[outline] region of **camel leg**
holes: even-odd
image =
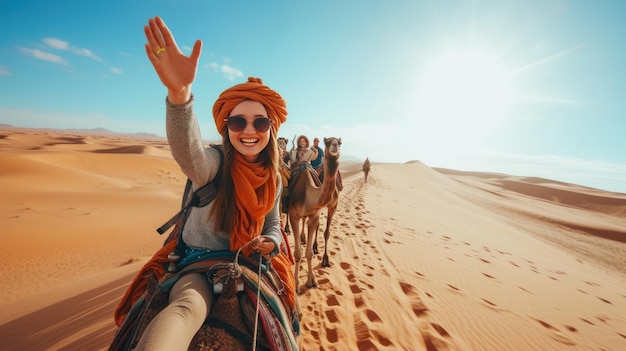
[[[315,230],[315,232],[313,244],[313,249],[312,249],[314,254],[318,254],[319,253],[318,246],[317,237],[318,239],[319,223]]]
[[[293,233],[294,243],[294,262],[295,260],[294,269],[295,286],[298,294],[301,294],[301,291],[299,287],[299,272],[300,264],[302,256],[302,250],[301,245],[298,238],[300,234],[299,228],[300,218],[294,215],[289,214],[289,221],[291,225]]]
[[[328,243],[328,242],[330,235],[330,228],[332,221],[333,218],[337,208],[337,207],[336,203],[335,206],[331,207],[328,208],[328,215],[326,223],[326,228],[324,232],[324,239],[325,241],[324,252],[321,264],[322,267],[330,267],[329,257],[327,253]]]
[[[307,242],[305,227],[306,227],[307,219],[305,216],[301,221],[302,223],[302,228],[300,231],[300,238],[301,244],[306,244]]]
[[[317,287],[318,286],[313,272],[312,265],[313,252],[312,249],[312,244],[315,228],[319,226],[319,211],[316,216],[308,218],[308,225],[307,242],[305,255],[306,255],[308,269],[306,286],[309,288]]]
[[[289,222],[290,223],[289,217],[290,216],[286,215],[285,223],[285,227],[284,228],[285,232],[289,234],[290,232],[291,234],[290,226]]]
[[[288,202],[289,197],[285,197],[280,199],[280,212],[281,226],[284,222],[284,229],[285,233],[289,234],[291,232],[289,223]],[[285,218],[283,222],[283,217]]]

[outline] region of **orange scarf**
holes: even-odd
[[[235,202],[237,210],[234,227],[230,237],[230,251],[235,251],[261,234],[266,214],[272,210],[277,191],[277,172],[270,172],[259,163],[248,163],[241,154],[236,151],[231,171],[231,175],[235,190]],[[284,283],[289,303],[294,307],[296,299],[293,266],[294,262],[291,256],[286,252],[279,250],[279,254],[271,259],[272,265]],[[243,253],[248,256],[251,251],[243,249]]]
[[[234,184],[235,192],[235,203],[238,211],[235,217],[235,224],[230,239],[230,250],[235,251],[248,242],[259,235],[262,230],[265,216],[273,207],[276,194],[276,174],[268,171],[259,163],[248,163],[241,154],[237,152],[234,155],[234,160],[231,171],[231,176]],[[249,254],[249,252],[244,252],[244,254]]]

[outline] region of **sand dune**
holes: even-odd
[[[306,290],[299,298],[303,307],[302,338],[303,350],[623,350],[626,342],[626,195],[546,179],[430,168],[419,161],[402,164],[373,164],[367,184],[357,163],[341,163],[344,186],[328,244],[332,267],[320,268],[321,254],[313,257],[319,288]],[[177,210],[185,178],[171,158],[166,141],[111,135],[103,136],[45,130],[5,128],[0,129],[0,222],[4,228],[0,299],[0,331],[4,350],[105,350],[115,332],[112,312],[138,268],[163,242],[154,230]]]

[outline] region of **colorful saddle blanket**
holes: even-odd
[[[192,341],[189,350],[199,350],[207,343],[202,339],[218,328],[224,330],[235,338],[249,350],[255,341],[258,350],[285,351],[298,351],[298,340],[300,329],[297,311],[286,309],[287,303],[280,278],[271,267],[271,262],[262,258],[260,268],[258,255],[250,257],[239,255],[237,265],[242,271],[238,282],[243,283],[243,291],[237,293],[238,304],[245,326],[231,325],[213,315],[214,310],[220,310],[214,306],[220,304],[221,297],[218,298],[207,319]],[[169,292],[176,281],[183,275],[189,273],[207,273],[208,277],[216,268],[235,261],[236,253],[228,251],[209,252],[205,251],[197,251],[192,255],[187,255],[178,264],[181,269],[175,273],[167,273],[158,281],[154,274],[145,274],[146,288],[144,294],[138,298],[126,315],[117,332],[109,350],[131,350],[135,347],[147,325],[167,304]],[[260,326],[257,337],[253,338],[255,325]],[[255,320],[257,302],[259,307],[257,324]],[[259,280],[259,267],[262,273]],[[259,295],[260,301],[256,300]]]

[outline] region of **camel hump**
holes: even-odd
[[[298,182],[298,180],[304,172],[304,171],[308,171],[317,187],[321,186],[321,181],[317,172],[309,163],[305,162],[301,162],[294,165],[291,171],[291,175],[289,181],[289,189],[293,189],[294,185]]]

